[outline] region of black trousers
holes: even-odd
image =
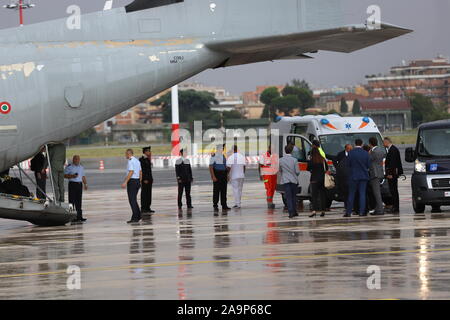
[[[214,173],[218,181],[213,183],[213,203],[214,207],[218,207],[219,199],[220,197],[220,201],[223,209],[227,207],[227,183],[228,185],[227,176],[227,171],[216,171],[215,169]]]
[[[46,198],[44,194],[38,189],[40,188],[45,194],[46,190],[46,175],[41,173],[40,173],[38,177],[38,172],[35,172],[35,175],[36,183],[39,188],[36,188],[36,197],[39,199],[44,199]],[[39,177],[40,175],[40,179]]]
[[[291,217],[295,216],[297,213],[297,197],[298,185],[293,183],[288,183],[283,185],[284,187],[286,201],[288,209],[289,215]]]
[[[132,215],[131,220],[136,221],[140,220],[141,218],[141,212],[137,201],[137,197],[140,187],[140,183],[139,179],[130,179],[127,185],[127,191],[129,203],[131,207],[132,211]]]
[[[183,191],[185,191],[186,197],[186,203],[188,208],[191,207],[192,207],[191,192],[191,183],[189,182],[181,182],[183,183],[178,183],[178,207],[181,208],[182,206],[182,201]]]
[[[147,211],[148,213],[151,209],[152,197],[152,182],[150,182],[147,184],[143,183],[142,185],[141,196],[141,207],[142,211]]]
[[[317,182],[311,182],[311,189],[312,203],[312,207],[313,211],[325,211],[326,193],[327,192],[324,185],[324,181],[319,181]]]
[[[400,206],[399,201],[398,182],[398,178],[394,178],[392,179],[388,179],[388,182],[390,191],[392,198],[393,210],[397,212],[399,212]]]
[[[77,213],[77,218],[82,218],[82,199],[83,187],[82,183],[74,182],[69,182],[68,188],[69,198],[69,203],[70,203],[75,206]]]

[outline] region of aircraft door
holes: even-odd
[[[291,155],[298,160],[299,164],[300,174],[298,180],[301,191],[300,196],[305,198],[310,196],[310,179],[311,175],[308,169],[308,162],[310,155],[312,147],[310,142],[304,137],[300,135],[291,135],[286,136],[286,141],[285,146],[289,143],[294,143],[294,150]],[[285,152],[282,154],[285,155]]]

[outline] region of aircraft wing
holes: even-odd
[[[250,63],[262,61],[295,58],[305,58],[304,54],[321,50],[348,53],[356,51],[403,35],[412,32],[412,30],[388,24],[381,24],[380,29],[374,30],[370,30],[364,25],[351,25],[338,28],[293,34],[282,36],[260,37],[261,38],[244,39],[236,41],[223,41],[209,44],[208,46],[212,49],[230,53],[232,56],[226,65],[235,65],[245,63]]]

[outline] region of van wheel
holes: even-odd
[[[417,203],[415,199],[413,199],[413,208],[415,213],[417,214],[421,214],[425,212],[425,206],[426,205]]]

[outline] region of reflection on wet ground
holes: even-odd
[[[265,210],[264,191],[260,183],[246,183],[242,209],[214,215],[210,204],[211,188],[205,185],[195,186],[193,190],[195,209],[190,213],[184,211],[180,216],[176,209],[175,188],[157,188],[154,192],[154,208],[157,212],[154,216],[145,218],[137,227],[124,224],[130,215],[125,193],[121,190],[104,192],[92,191],[86,194],[85,205],[88,224],[55,228],[37,228],[21,222],[0,221],[0,299],[275,299],[405,299],[450,298],[450,245],[449,240],[450,212],[434,215],[429,214],[414,216],[411,212],[408,181],[401,185],[402,203],[402,215],[342,219],[342,208],[337,207],[324,218],[309,219],[305,211],[298,219],[290,220],[280,207],[274,210]],[[367,268],[373,265],[381,267],[381,290],[367,289]],[[66,284],[69,276],[66,272],[69,266],[78,266],[81,270],[81,290],[68,290]]]

